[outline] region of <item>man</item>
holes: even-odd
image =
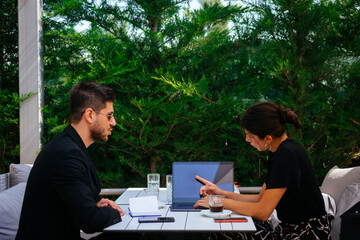
[[[56,239],[67,240],[80,238],[80,229],[88,233],[102,231],[105,227],[121,221],[124,212],[116,203],[108,199],[102,199],[97,203],[95,199],[101,190],[97,174],[87,149],[94,141],[105,142],[116,124],[113,114],[113,103],[115,99],[115,94],[113,90],[98,83],[85,81],[77,84],[70,90],[70,110],[71,124],[42,150],[36,159],[28,180],[16,240],[27,239],[37,240],[46,239]]]

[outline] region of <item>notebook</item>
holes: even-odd
[[[223,190],[234,192],[234,173],[233,162],[173,162],[172,171],[172,202],[171,211],[201,211],[201,209],[196,209],[192,206],[201,198],[199,192],[202,184],[196,180],[195,176],[197,175],[214,183]]]
[[[131,217],[136,217],[155,216],[161,216],[161,212],[158,209],[158,204],[157,197],[155,196],[145,196],[147,197],[130,198],[129,201],[129,213]]]

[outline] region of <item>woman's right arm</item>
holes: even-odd
[[[259,202],[263,193],[266,188],[266,184],[263,184],[262,188],[259,194],[240,194],[232,192],[221,190],[218,186],[211,182],[201,177],[197,176],[196,175],[196,179],[204,184],[204,186],[200,188],[200,195],[204,196],[204,197],[210,194],[223,195],[227,198],[239,201],[250,202]]]

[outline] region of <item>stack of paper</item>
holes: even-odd
[[[129,200],[129,205],[130,215],[133,217],[154,216],[161,216],[161,212],[158,209],[158,204],[156,196],[149,196],[145,197],[131,198]]]

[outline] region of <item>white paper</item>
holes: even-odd
[[[158,202],[156,196],[147,196],[145,197],[130,198],[129,200],[129,204],[130,214],[133,216],[161,216],[161,212],[158,209]]]

